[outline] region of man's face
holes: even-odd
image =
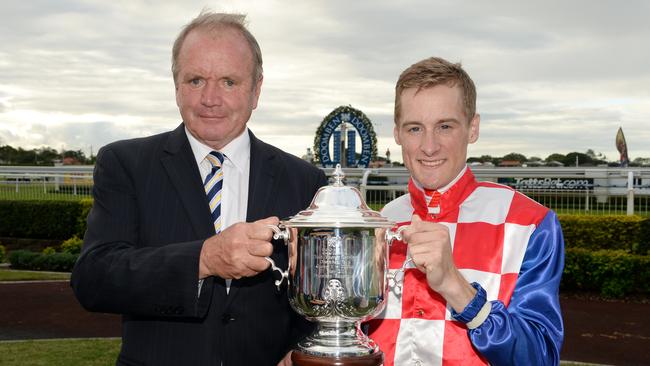
[[[257,105],[262,83],[261,77],[253,86],[253,66],[252,53],[243,36],[237,31],[230,29],[221,30],[217,35],[200,30],[192,30],[184,41],[178,56],[179,69],[176,90],[176,101],[185,125],[195,138],[214,149],[221,149],[244,131],[246,124]]]
[[[403,90],[401,97],[401,114],[394,129],[395,142],[402,147],[403,161],[413,177],[427,189],[437,189],[443,187],[452,181],[460,172],[466,163],[467,147],[469,143],[473,143],[478,139],[480,118],[477,113],[469,122],[464,110],[461,89],[456,86],[439,85],[417,91],[417,87]]]

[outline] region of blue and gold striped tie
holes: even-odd
[[[205,179],[204,186],[208,201],[215,229],[215,233],[220,233],[222,225],[221,214],[222,191],[223,183],[223,171],[222,166],[224,159],[224,155],[216,151],[211,151],[206,157],[212,166],[212,169]]]

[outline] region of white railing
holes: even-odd
[[[638,215],[650,216],[650,168],[490,168],[472,167],[472,169],[478,180],[507,184],[559,213],[572,213],[601,215],[606,214]],[[391,169],[369,169],[361,172],[350,169],[345,172],[358,185],[368,204],[373,208],[379,208],[389,201],[407,192],[408,172],[403,168]]]
[[[471,167],[478,180],[495,182],[510,185],[544,205],[561,213],[602,214],[637,214],[650,216],[650,168],[499,168]],[[92,166],[29,167],[16,167],[0,166],[0,199],[77,199],[91,197],[92,181]],[[347,184],[357,186],[371,207],[377,210],[391,200],[405,193],[409,175],[404,167],[392,168],[370,169],[344,168]],[[328,177],[333,172],[333,168],[323,168]]]
[[[91,198],[92,191],[93,179],[92,176],[92,167],[77,166],[69,167],[0,167],[0,199],[46,200]]]

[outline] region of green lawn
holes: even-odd
[[[86,339],[82,340],[76,339],[39,340],[21,341],[0,341],[1,366],[113,366],[118,355],[121,343],[121,339],[108,338],[106,339]],[[561,366],[586,366],[591,364],[572,362],[560,362]]]
[[[17,191],[15,185],[9,184],[0,184],[0,200],[79,200],[85,198],[91,198],[91,188],[88,186],[78,186],[75,194],[74,188],[65,187],[58,192],[54,191],[53,186],[47,186],[45,187],[41,184],[36,183],[32,184],[19,185]]]
[[[97,339],[71,340],[67,339],[51,340],[5,341],[0,342],[0,364],[4,366],[74,366],[78,365],[89,366],[114,366],[121,344],[121,339]]]
[[[0,269],[0,282],[5,281],[25,281],[48,280],[70,280],[70,274],[68,273],[46,272],[32,271],[14,270],[6,269]]]

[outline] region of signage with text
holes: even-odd
[[[594,183],[592,178],[518,178],[498,178],[498,183],[506,185],[518,190],[535,189],[562,190],[588,190],[592,189]]]

